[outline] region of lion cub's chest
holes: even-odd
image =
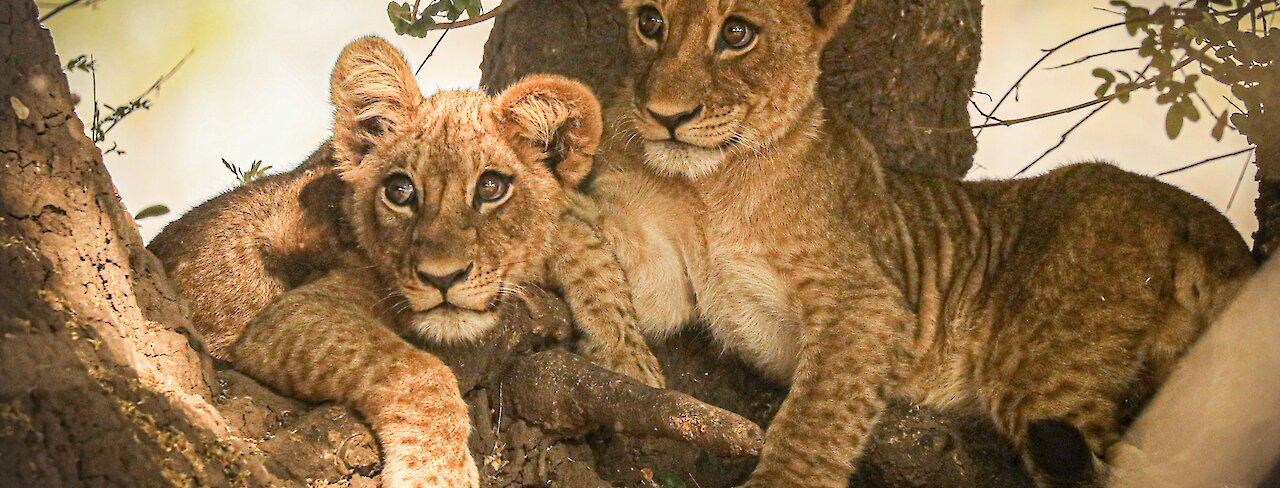
[[[713,334],[729,348],[738,352],[749,362],[776,381],[789,382],[797,362],[800,343],[800,308],[790,293],[791,288],[777,267],[768,243],[760,242],[730,224],[719,225],[707,224],[707,262],[702,275],[695,277],[700,311],[710,324]]]

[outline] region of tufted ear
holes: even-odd
[[[848,19],[848,18],[858,0],[804,0],[807,4],[815,22],[818,30],[825,40],[832,38]]]
[[[335,109],[333,140],[334,153],[340,168],[350,169],[359,163],[383,135],[407,127],[424,100],[411,70],[401,52],[381,38],[370,36],[354,41],[346,46],[339,57],[331,76],[331,99]]]
[[[593,158],[601,137],[603,124],[599,102],[585,85],[559,76],[535,75],[524,78],[496,97],[495,116],[503,132],[523,160],[544,161],[566,187],[577,187],[590,172]]]

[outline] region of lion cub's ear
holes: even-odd
[[[566,187],[576,188],[591,170],[592,159],[601,138],[603,122],[599,103],[590,90],[580,83],[559,76],[535,75],[523,79],[500,94],[496,99],[495,114],[501,129],[521,158],[527,161],[544,161]]]
[[[335,155],[340,167],[349,169],[359,163],[383,135],[408,126],[424,100],[411,70],[401,52],[383,39],[371,36],[359,39],[347,45],[341,54],[331,76],[331,97],[335,110],[333,141]]]
[[[831,39],[846,22],[858,0],[799,0],[806,3],[812,14],[818,30],[824,41]]]

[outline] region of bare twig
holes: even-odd
[[[1256,149],[1249,153],[1245,160],[1230,198],[1226,207],[1226,212],[1230,211],[1232,207],[1250,163],[1256,155]]]
[[[49,12],[38,19],[41,23],[45,22],[56,15],[84,1],[85,0],[70,0],[59,5]]]
[[[1166,171],[1157,174],[1156,177],[1161,177],[1177,173],[1209,163],[1245,153],[1255,150],[1257,146],[1250,146],[1231,153],[1209,158],[1186,165],[1181,167]]]
[[[433,56],[437,49],[441,44],[446,35],[448,34],[449,30],[445,30],[440,36],[435,43],[432,48],[423,60],[415,71],[415,76],[419,74],[429,59]]]
[[[983,129],[989,127],[1003,126],[1005,127],[1065,114],[1100,104],[1107,103],[1112,100],[1136,91],[1148,88],[1156,83],[1157,78],[1151,78],[1145,82],[1100,98],[1061,109],[1036,115],[1008,120],[1003,122],[987,123],[971,127],[971,129]],[[1193,58],[1189,56],[1184,58],[1171,69],[1176,70],[1191,63]]]
[[[1021,85],[1029,75],[1047,59],[1055,53],[1065,47],[1079,40],[1110,29],[1126,25],[1126,22],[1119,22],[1099,27],[1073,37],[1045,51],[1043,55],[1024,72],[1010,87],[990,111],[991,116],[984,117],[984,123],[979,126],[973,127],[980,131],[976,135],[980,135],[982,128],[986,127],[994,115],[1003,104]]]
[[[429,31],[433,30],[450,29],[464,27],[485,22],[494,18],[508,10],[516,4],[520,0],[504,0],[496,7],[476,17],[453,22],[440,23],[432,24],[425,29]]]
[[[1106,102],[1096,108],[1063,133],[1057,143],[1045,151],[1037,158],[1029,163],[1017,172],[1014,177],[1020,176],[1066,143],[1071,134],[1083,125],[1094,116],[1106,107],[1110,105],[1114,99]],[[1137,75],[1139,80],[1143,79],[1152,66],[1150,63]]]
[[[1137,51],[1140,47],[1133,47],[1131,48],[1115,49],[1104,52],[1091,54],[1080,58],[1074,61],[1051,67],[1045,68],[1045,70],[1055,70],[1082,63],[1088,60],[1113,54]]]
[[[1015,178],[1023,174],[1044,159],[1050,154],[1064,145],[1071,134],[1100,111],[1109,106],[1112,100],[1111,99],[1099,106],[1077,122],[1070,128],[1061,135],[1059,141],[1054,145],[1046,150],[1038,157],[1026,165],[1013,175]]]

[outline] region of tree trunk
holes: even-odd
[[[1262,110],[1248,114],[1248,140],[1257,147],[1256,160],[1258,170],[1256,178],[1259,183],[1259,195],[1256,201],[1255,214],[1258,220],[1258,229],[1254,235],[1254,255],[1260,261],[1267,259],[1280,249],[1280,68],[1274,60],[1267,73],[1271,75],[1266,81],[1271,87],[1269,99],[1264,101]]]
[[[862,131],[890,167],[961,178],[971,166],[977,142],[968,128],[968,104],[979,60],[981,0],[949,0],[938,2],[896,0],[883,2],[861,2],[838,37],[824,54],[820,93],[833,121]],[[625,42],[624,16],[613,0],[523,0],[496,21],[482,61],[482,85],[496,91],[530,73],[557,73],[584,81],[604,100],[612,98],[630,61]],[[862,461],[851,486],[956,487],[1025,486],[1029,484],[1009,446],[985,420],[957,418],[896,404],[883,417],[871,446]],[[763,382],[732,357],[708,357],[706,351],[717,348],[697,329],[656,345],[671,386],[765,424],[786,392]],[[685,486],[724,487],[742,480],[753,463],[699,454],[670,443],[603,439],[594,445],[598,465],[607,479],[626,482],[641,478],[640,469],[682,478]]]
[[[36,5],[28,0],[0,0],[0,5],[0,79],[0,156],[0,382],[0,458],[0,486],[59,486],[96,482],[149,487],[191,479],[209,485],[227,485],[231,477],[243,476],[261,483],[270,479],[245,444],[228,435],[228,422],[211,405],[216,383],[210,363],[193,349],[186,334],[189,324],[156,259],[146,252],[133,220],[121,204],[98,151],[84,134],[49,34],[36,23]]]

